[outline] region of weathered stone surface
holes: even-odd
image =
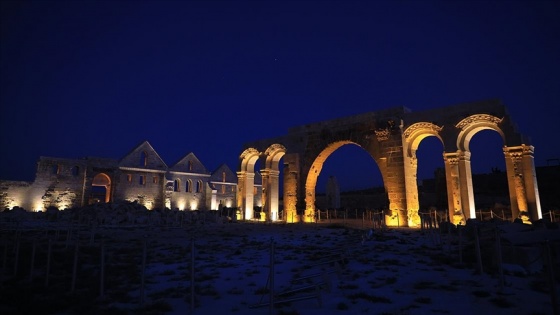
[[[244,174],[239,183],[240,194],[238,203],[250,217],[253,211],[245,200],[252,199],[253,184],[247,180],[258,160],[266,161],[264,170],[277,169],[279,161],[268,153],[272,147],[282,147],[282,155],[293,156],[284,164],[289,166],[289,174],[284,181],[284,212],[292,217],[302,216],[305,221],[312,221],[315,216],[316,204],[315,191],[316,183],[324,162],[334,151],[346,144],[358,145],[368,152],[380,169],[389,201],[389,207],[386,211],[386,224],[391,225],[408,225],[415,226],[420,225],[417,181],[416,152],[421,141],[426,137],[435,136],[442,142],[444,149],[448,197],[448,217],[453,219],[455,224],[475,217],[470,162],[469,140],[479,131],[487,129],[496,131],[503,137],[506,163],[510,181],[511,208],[516,213],[522,214],[525,220],[536,220],[542,217],[533,160],[533,149],[527,138],[518,132],[505,106],[498,100],[481,101],[416,112],[404,107],[398,107],[290,128],[286,136],[249,142],[244,145],[245,152],[253,152],[242,159],[240,172]],[[302,161],[295,167],[289,164],[293,160]]]

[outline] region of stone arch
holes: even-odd
[[[283,145],[275,143],[269,146],[264,153],[265,163],[264,167],[261,171],[262,181],[262,208],[267,220],[275,221],[279,219],[279,207],[280,169],[279,162],[286,153],[286,149]]]
[[[503,119],[487,114],[476,114],[463,119],[458,123],[456,125],[457,128],[461,129],[457,138],[457,149],[462,152],[470,152],[469,147],[470,141],[474,135],[480,131],[489,129],[498,132],[502,138],[505,144],[506,138],[503,131],[499,126]]]
[[[449,159],[454,162],[450,167],[448,183],[448,194],[451,194],[455,204],[460,203],[461,215],[466,219],[472,219],[476,218],[476,208],[474,198],[474,193],[472,181],[471,156],[469,145],[471,140],[475,134],[483,130],[492,130],[498,132],[505,143],[506,138],[503,130],[499,127],[503,119],[489,114],[473,114],[463,119],[454,126],[460,130],[456,139],[457,152],[455,153],[455,159]],[[456,209],[453,214],[457,222],[459,214]]]
[[[256,149],[251,147],[244,150],[240,156],[240,170],[237,174],[238,178],[238,196],[237,200],[239,213],[238,214],[238,219],[244,219],[246,220],[253,219],[254,213],[253,204],[254,206],[254,186],[255,166],[260,157],[261,152]]]
[[[104,199],[103,199],[105,203],[109,203],[111,199],[111,179],[107,174],[103,173],[97,173],[99,174],[95,175],[92,181],[92,187],[104,187],[105,190],[104,195]]]
[[[419,226],[421,223],[420,217],[418,213],[420,207],[418,193],[417,170],[418,163],[416,155],[416,152],[421,142],[428,137],[434,137],[438,138],[443,146],[444,142],[442,137],[440,134],[443,128],[430,122],[417,122],[406,128],[403,133],[404,143],[404,167],[405,185],[407,208],[407,218],[408,226],[412,227]]]
[[[385,223],[389,226],[414,225],[418,207],[416,150],[425,138],[435,136],[443,143],[443,158],[447,191],[449,218],[455,224],[464,222],[465,217],[472,217],[474,204],[470,165],[469,143],[473,136],[481,130],[488,129],[498,132],[504,141],[504,156],[506,163],[512,213],[518,208],[520,213],[529,213],[524,218],[541,219],[540,204],[533,158],[534,149],[530,144],[530,140],[518,131],[507,110],[500,100],[495,99],[460,104],[417,112],[402,106],[302,125],[289,128],[287,134],[278,137],[253,141],[245,144],[246,149],[241,155],[241,167],[239,172],[238,203],[243,212],[252,207],[248,186],[254,187],[254,164],[259,158],[264,157],[264,170],[273,170],[281,156],[275,156],[274,144],[281,143],[286,149],[283,156],[284,205],[286,222],[296,222],[301,220],[298,214],[304,214],[303,220],[310,221],[314,219],[315,186],[320,172],[327,157],[340,146],[351,143],[358,145],[372,156],[380,170],[389,205],[384,211]]]
[[[443,144],[443,140],[440,133],[443,128],[432,123],[428,122],[419,122],[413,124],[405,129],[403,135],[405,139],[406,144],[406,148],[405,153],[408,157],[415,157],[417,149],[422,140],[428,137],[433,136],[437,137]]]
[[[241,166],[240,170],[242,171],[249,172],[253,172],[254,174],[254,168],[256,163],[259,158],[261,153],[258,150],[254,148],[249,148],[245,150],[244,150],[240,157],[241,162]]]
[[[348,140],[341,140],[330,143],[315,157],[307,174],[305,182],[305,203],[304,222],[315,222],[315,203],[316,199],[315,192],[318,178],[324,164],[324,163],[331,154],[341,147],[348,144],[355,145],[362,148],[363,147],[355,142]]]
[[[279,171],[279,162],[281,158],[285,155],[287,150],[286,149],[283,145],[279,144],[274,144],[270,146],[269,146],[264,153],[266,158],[265,167],[265,169],[270,169],[274,170]]]

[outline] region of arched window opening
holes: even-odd
[[[73,177],[74,175],[75,177],[79,175],[79,167],[77,166],[73,166],[71,172]]]
[[[222,172],[222,182],[226,182],[226,173],[224,172]]]
[[[188,179],[186,183],[186,192],[192,192],[192,180]]]
[[[203,184],[201,180],[198,180],[197,183],[196,188],[196,192],[198,193],[202,192],[202,190]]]
[[[141,151],[140,160],[140,166],[145,167],[147,166],[148,158],[147,154],[144,150],[142,153]]]
[[[193,165],[192,161],[188,161],[187,165],[188,171],[192,171],[193,169]]]
[[[177,178],[174,182],[173,191],[176,192],[180,192],[180,180],[178,179]]]

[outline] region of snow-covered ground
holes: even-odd
[[[483,273],[478,272],[475,251],[466,247],[460,253],[457,233],[441,234],[436,230],[397,228],[375,229],[371,234],[359,224],[353,228],[348,222],[333,222],[317,224],[273,224],[240,222],[185,225],[181,226],[106,227],[96,229],[93,234],[89,229],[60,230],[36,228],[20,232],[20,245],[16,251],[17,237],[7,232],[3,233],[3,251],[9,252],[3,266],[0,296],[0,314],[73,314],[338,314],[553,314],[548,273],[538,269],[531,272],[517,264],[503,263],[503,277],[492,261],[494,246],[482,250]],[[48,248],[47,238],[52,240],[52,256],[49,268],[49,286],[45,286]],[[19,271],[15,272],[15,251],[19,252]],[[462,235],[462,246],[469,243],[468,237]],[[191,290],[191,275],[194,275],[194,295]],[[33,239],[37,245],[33,259]],[[270,308],[271,295],[276,303]]]

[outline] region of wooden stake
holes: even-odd
[[[49,237],[48,246],[47,257],[46,276],[45,283],[45,287],[48,287],[49,283],[50,270],[50,266],[52,247],[52,241]]]
[[[75,249],[74,253],[73,270],[72,275],[71,290],[72,294],[75,290],[76,278],[77,272],[77,268],[79,243],[80,242],[76,241]]]
[[[34,269],[34,264],[36,248],[36,240],[33,240],[32,247],[31,260],[30,265],[29,282],[32,282]]]

